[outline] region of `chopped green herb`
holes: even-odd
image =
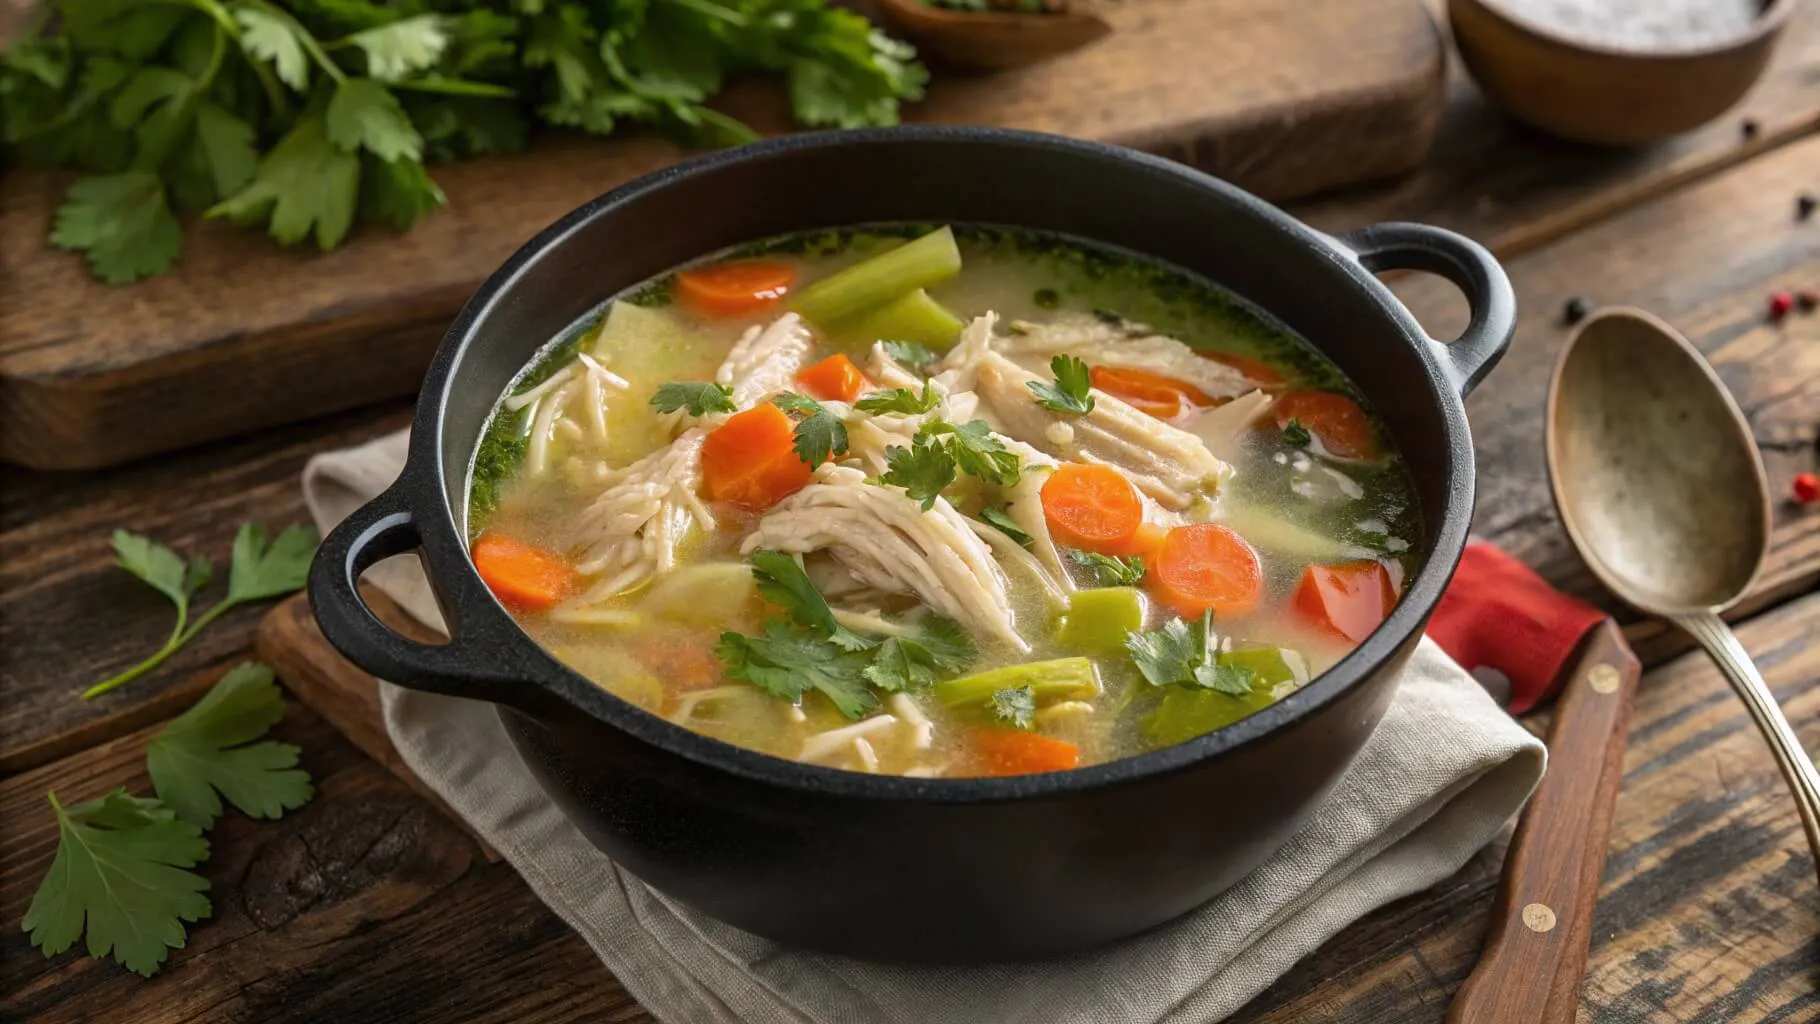
[[[1003,506],[988,506],[979,512],[979,518],[1008,536],[1022,546],[1028,548],[1034,546],[1034,539],[1013,520]]]
[[[661,413],[671,413],[685,408],[689,415],[702,416],[712,413],[731,412],[735,410],[731,388],[725,385],[709,381],[678,381],[661,384],[651,396],[650,405]]]
[[[1051,369],[1055,379],[1054,384],[1030,380],[1026,385],[1034,395],[1039,405],[1051,411],[1068,415],[1085,415],[1095,408],[1095,400],[1090,391],[1090,372],[1086,362],[1076,357],[1064,354],[1055,356],[1051,361]]]
[[[925,511],[930,509],[943,490],[953,483],[956,475],[956,460],[946,447],[937,443],[927,431],[919,431],[913,439],[911,449],[893,445],[886,449],[887,471],[878,478],[884,484],[902,487],[910,498],[919,502]]]
[[[273,741],[254,742],[283,717],[284,703],[269,667],[246,662],[226,674],[204,698],[160,732],[147,747],[147,769],[160,801],[184,820],[209,829],[222,811],[221,796],[251,817],[274,819],[308,801],[313,791],[309,774],[296,767],[299,747]]]
[[[906,415],[916,415],[930,412],[940,404],[941,399],[932,382],[925,381],[921,393],[909,388],[894,388],[877,391],[859,400],[854,407],[860,411],[876,413],[894,413]]]
[[[1066,549],[1066,555],[1073,564],[1091,573],[1097,584],[1102,587],[1135,586],[1143,580],[1146,570],[1143,560],[1137,556],[1112,556],[1076,549]]]
[[[919,431],[947,438],[947,447],[962,471],[1001,487],[1013,486],[1018,482],[1021,472],[1021,463],[1017,455],[1005,448],[985,421],[976,419],[959,425],[940,421],[925,424]]]
[[[1309,431],[1300,423],[1299,419],[1291,418],[1284,426],[1282,432],[1285,442],[1294,448],[1304,448],[1308,447],[1312,439]]]
[[[849,444],[848,434],[844,423],[818,401],[802,395],[786,392],[773,397],[772,403],[785,411],[801,415],[794,428],[794,449],[800,460],[812,467],[820,465],[831,457],[838,458],[846,454]]]
[[[894,360],[913,368],[920,369],[937,361],[940,357],[936,352],[926,346],[914,342],[886,340],[878,342]]]
[[[871,642],[860,637],[838,624],[829,605],[793,556],[778,551],[762,549],[752,555],[752,574],[760,595],[783,610],[797,624],[845,649],[858,650],[871,646]]]
[[[794,702],[812,689],[823,694],[848,719],[858,719],[878,705],[878,699],[867,685],[863,674],[872,657],[868,652],[850,650],[809,632],[798,630],[782,619],[770,618],[763,623],[763,635],[755,637],[724,630],[715,649],[729,678],[746,681],[775,696]]]
[[[1170,620],[1161,629],[1130,633],[1126,640],[1126,648],[1140,674],[1152,687],[1179,686],[1191,689],[1209,690],[1237,697],[1251,694],[1258,675],[1253,669],[1239,664],[1221,664],[1212,629],[1212,612],[1208,611],[1194,623],[1178,619]]]
[[[955,622],[942,616],[933,615],[925,619],[916,633],[907,636],[886,638],[876,649],[872,663],[864,672],[866,679],[882,690],[895,691],[907,689],[920,690],[934,684],[940,673],[964,671],[977,655],[971,641]]]
[[[991,714],[996,720],[1017,729],[1026,730],[1033,727],[1036,706],[1034,689],[1027,685],[996,690],[989,699]]]

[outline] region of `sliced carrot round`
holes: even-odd
[[[1045,480],[1039,493],[1050,532],[1064,545],[1110,555],[1133,554],[1143,522],[1143,505],[1135,489],[1121,473],[1107,466],[1069,463],[1062,465]]]
[[[1210,609],[1218,616],[1243,616],[1256,608],[1263,592],[1260,562],[1253,548],[1233,530],[1217,524],[1192,524],[1171,529],[1149,561],[1145,581],[1156,598],[1183,616],[1196,616]]]
[[[703,489],[711,500],[726,502],[755,510],[766,509],[806,485],[814,469],[802,461],[794,450],[794,427],[788,415],[768,402],[732,416],[704,439],[702,450]]]
[[[1356,644],[1361,642],[1385,620],[1397,600],[1396,587],[1386,566],[1376,561],[1359,561],[1332,565],[1312,565],[1306,569],[1291,601],[1298,612],[1318,628]]]
[[[852,402],[870,385],[870,381],[848,356],[837,353],[803,369],[796,378],[797,384],[815,398],[832,401]]]
[[[1202,357],[1232,368],[1240,372],[1251,382],[1261,388],[1269,389],[1281,386],[1286,383],[1286,377],[1279,369],[1262,360],[1252,357],[1233,353],[1203,350],[1199,350],[1198,354]]]
[[[574,590],[577,579],[576,571],[558,554],[504,535],[487,533],[476,539],[470,553],[476,569],[488,587],[501,602],[512,608],[528,611],[541,610],[556,604]]]
[[[1080,761],[1080,750],[1075,744],[1033,733],[996,729],[973,732],[973,744],[983,775],[1006,776],[1065,770],[1077,767]]]
[[[1212,405],[1212,399],[1187,381],[1142,369],[1130,367],[1096,366],[1089,371],[1092,387],[1117,397],[1141,411],[1160,419],[1168,420],[1179,416],[1185,408]]]
[[[700,268],[678,273],[675,287],[677,298],[686,305],[710,317],[736,316],[760,310],[782,299],[789,291],[795,279],[795,270],[788,265],[760,262],[738,262]]]
[[[1271,409],[1279,426],[1286,426],[1292,418],[1317,437],[1325,451],[1342,458],[1373,459],[1382,454],[1375,428],[1361,408],[1348,397],[1334,392],[1307,390],[1287,392],[1278,398]]]

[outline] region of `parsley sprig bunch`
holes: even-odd
[[[181,254],[180,212],[199,212],[262,228],[285,246],[312,240],[324,251],[338,246],[356,222],[377,222],[402,230],[446,201],[424,162],[521,150],[535,122],[609,135],[627,123],[650,125],[691,144],[727,144],[757,137],[748,126],[707,106],[730,76],[756,70],[782,76],[796,120],[808,126],[847,127],[895,123],[900,102],[919,98],[926,75],[910,48],[873,29],[863,16],[820,0],[165,0],[54,0],[0,58],[0,140],[12,161],[89,172],[72,185],[52,227],[52,244],[85,253],[96,277],[117,284],[166,271]]]

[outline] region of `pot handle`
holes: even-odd
[[[501,702],[514,690],[525,690],[526,683],[512,685],[511,674],[498,671],[493,657],[481,652],[474,629],[463,628],[463,623],[449,621],[451,638],[447,644],[428,644],[401,635],[378,618],[362,597],[358,584],[361,575],[384,558],[417,550],[424,543],[412,513],[394,487],[353,512],[326,536],[311,566],[308,583],[309,601],[320,629],[329,643],[357,666],[379,678],[425,692]]]
[[[1481,245],[1453,231],[1420,223],[1386,222],[1338,236],[1338,242],[1354,253],[1365,268],[1374,272],[1389,270],[1419,270],[1436,274],[1454,283],[1466,296],[1472,316],[1469,325],[1456,341],[1444,342],[1430,338],[1463,397],[1497,364],[1509,345],[1516,321],[1516,305],[1511,282],[1494,256]]]

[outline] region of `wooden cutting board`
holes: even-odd
[[[282,251],[262,236],[216,223],[190,227],[176,273],[114,289],[91,280],[79,257],[50,249],[44,240],[67,177],[10,172],[0,183],[0,457],[40,468],[89,468],[414,392],[446,322],[490,271],[539,228],[605,190],[689,154],[659,140],[629,137],[606,140],[556,138],[525,154],[435,168],[450,204],[404,235],[366,228],[336,252]],[[1412,169],[1429,151],[1443,101],[1444,48],[1436,25],[1420,0],[1121,0],[1106,9],[1114,34],[1076,53],[1020,71],[978,76],[936,68],[927,99],[905,111],[909,121],[1010,126],[1127,145],[1181,159],[1277,200]],[[755,125],[780,130],[788,124],[777,89],[756,83],[727,97],[728,109]]]

